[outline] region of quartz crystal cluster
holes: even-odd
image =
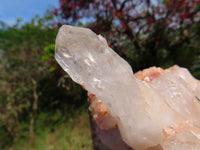
[[[61,66],[70,76],[76,82],[84,86],[89,92],[90,112],[98,128],[100,140],[111,149],[116,150],[128,149],[143,150],[150,149],[173,150],[200,150],[200,104],[199,100],[200,96],[200,82],[191,76],[187,69],[182,68],[175,66],[165,70],[154,67],[139,72],[134,75],[129,64],[113,51],[108,45],[106,41],[101,35],[97,35],[89,29],[64,25],[59,30],[56,40],[55,58]]]

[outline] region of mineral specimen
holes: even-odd
[[[96,35],[95,33],[88,29],[64,25],[59,30],[56,40],[56,47],[55,58],[61,66],[71,77],[74,81],[84,86],[89,92],[93,93],[98,100],[93,103],[90,108],[93,113],[93,116],[100,128],[109,129],[116,125],[118,128],[123,141],[131,147],[137,150],[143,150],[154,147],[155,149],[162,148],[164,150],[200,149],[200,120],[198,116],[200,113],[200,105],[199,101],[200,93],[200,82],[192,77],[189,72],[185,69],[175,66],[167,70],[163,70],[160,68],[154,68],[152,73],[145,70],[136,74],[136,79],[129,64],[114,52],[108,45],[105,39],[100,35]]]

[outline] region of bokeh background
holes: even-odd
[[[63,70],[59,66],[54,58],[54,54],[55,40],[58,29],[61,25],[66,24],[83,27],[88,27],[98,34],[102,34],[107,39],[110,46],[132,66],[134,72],[152,66],[156,66],[166,68],[176,64],[182,67],[186,67],[198,79],[200,79],[200,0],[41,0],[17,0],[13,1],[9,0],[2,0],[0,6],[0,149],[21,150],[33,149],[42,150],[88,150],[92,149],[92,142],[89,122],[89,118],[87,112],[87,93],[79,85],[75,84]]]

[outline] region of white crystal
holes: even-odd
[[[199,118],[200,112],[200,102],[199,104],[198,99],[200,92],[200,82],[191,76],[187,69],[181,68],[177,66],[174,66],[167,70],[167,72],[160,77],[161,78],[156,79],[149,83],[152,88],[164,98],[173,110],[174,110],[184,117],[184,119],[191,123],[196,125],[196,126],[200,127],[200,116]]]
[[[112,117],[114,117],[123,139],[128,145],[137,150],[141,150],[161,144],[164,150],[168,148],[168,143],[180,139],[179,133],[171,135],[169,142],[167,137],[171,130],[167,130],[172,126],[182,124],[190,124],[193,128],[193,124],[198,127],[200,126],[198,116],[200,111],[199,103],[195,96],[199,97],[199,81],[192,78],[188,78],[188,80],[183,82],[182,81],[188,74],[181,70],[171,75],[169,79],[166,77],[159,78],[151,83],[148,84],[138,79],[135,79],[130,65],[114,52],[107,44],[106,40],[101,35],[97,36],[95,33],[88,29],[64,25],[59,30],[56,40],[56,49],[55,58],[61,66],[71,77],[74,81],[84,86],[89,91],[97,96],[107,107],[110,111]],[[186,132],[194,137],[193,129]],[[170,87],[166,92],[164,88],[161,88],[165,86]],[[198,131],[195,130],[195,135],[200,135]],[[176,132],[179,128],[178,127],[172,131]],[[195,144],[191,146],[195,149]],[[175,75],[179,73],[179,77]],[[161,83],[163,79],[165,82]]]

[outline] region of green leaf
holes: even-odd
[[[164,0],[162,1],[164,4],[168,2],[168,0]]]
[[[44,48],[44,51],[48,53],[52,53],[53,52],[54,54],[55,44],[51,44],[47,46]]]
[[[53,66],[49,68],[49,71],[52,72],[55,70],[55,67]]]
[[[200,9],[200,3],[197,3],[195,9],[197,11],[199,11]]]
[[[49,58],[49,56],[47,55],[43,55],[41,58],[41,59],[43,62],[48,60]]]
[[[79,27],[84,27],[84,24],[83,23],[79,21],[78,24]]]

